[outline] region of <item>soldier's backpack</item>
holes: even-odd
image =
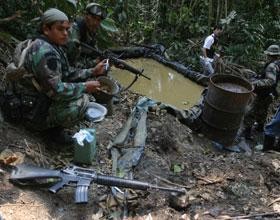
[[[31,40],[26,40],[21,42],[17,45],[12,58],[12,62],[6,67],[5,75],[4,80],[5,78],[5,88],[3,88],[3,90],[1,94],[1,109],[3,112],[5,119],[16,122],[21,120],[22,116],[21,109],[21,99],[19,95],[15,94],[14,89],[14,82],[24,76],[27,72],[24,67],[24,61],[28,50],[31,46]]]
[[[24,61],[28,50],[32,45],[32,41],[31,39],[27,39],[27,40],[21,42],[16,46],[12,62],[7,66],[6,71],[6,77],[5,75],[6,80],[11,81],[17,80],[21,78],[28,73],[25,69],[24,66]]]
[[[272,62],[275,64],[276,64],[276,83],[269,89],[271,90],[267,90],[268,87],[264,88],[266,89],[266,92],[271,93],[274,97],[278,98],[280,95],[280,61],[278,60]],[[266,74],[265,69],[268,68],[266,67],[272,63],[270,62],[268,62],[264,67],[263,73],[259,76],[259,79],[264,79],[266,78]],[[255,93],[257,90],[259,94],[264,94],[264,92],[261,88],[257,88],[256,90],[255,88]]]
[[[35,79],[33,74],[27,71],[24,66],[24,62],[28,51],[32,45],[33,40],[29,39],[19,43],[16,47],[14,53],[12,62],[7,66],[5,78],[6,82],[6,88],[3,95],[1,106],[5,118],[11,121],[16,122],[20,121],[24,119],[31,121],[35,119],[37,120],[38,116],[43,116],[42,112],[46,113],[48,109],[49,105],[49,101],[47,97],[43,94],[41,94],[41,88]],[[32,94],[18,93],[14,83],[24,77],[29,77],[32,83],[39,93],[39,95]],[[40,96],[40,98],[37,97]]]

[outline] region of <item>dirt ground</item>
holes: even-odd
[[[186,189],[186,196],[172,197],[169,193],[153,190],[147,192],[139,191],[131,191],[136,195],[132,202],[128,202],[128,215],[125,219],[153,220],[162,219],[280,219],[280,154],[276,152],[263,152],[254,150],[240,153],[234,153],[226,151],[219,151],[213,147],[212,142],[200,134],[194,132],[164,110],[158,109],[148,112],[147,125],[148,134],[144,154],[139,165],[134,170],[135,179],[172,187],[182,187]],[[74,204],[74,189],[68,186],[55,194],[51,194],[46,187],[20,187],[9,182],[9,174],[3,167],[0,171],[0,219],[11,220],[50,219],[81,219],[85,220],[94,219],[120,219],[123,213],[122,205],[111,196],[110,188],[105,186],[92,185],[89,191],[89,204],[78,205]],[[49,168],[59,168],[71,163],[73,156],[73,147],[57,144],[42,134],[29,132],[20,125],[13,125],[6,122],[0,117],[0,148],[2,159],[7,154],[17,155],[16,163],[26,162]],[[138,98],[137,94],[127,92],[122,95],[120,102],[114,105],[114,114],[97,123],[84,122],[75,128],[94,127],[96,132],[98,150],[97,155],[91,168],[101,173],[110,175],[112,167],[112,161],[108,154],[107,146],[121,130]]]

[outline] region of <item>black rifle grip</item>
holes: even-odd
[[[90,186],[84,185],[78,185],[75,192],[75,203],[87,203],[88,201],[88,187]]]
[[[63,185],[67,185],[66,184],[63,180],[59,182],[54,185],[53,186],[49,188],[49,191],[53,193],[56,193],[65,186]]]

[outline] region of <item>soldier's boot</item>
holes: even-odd
[[[246,127],[243,132],[243,136],[244,136],[246,140],[253,140],[252,134],[251,129],[252,131],[251,127]]]
[[[272,150],[276,150],[274,145],[275,143],[275,137],[273,136],[268,135],[264,135],[263,150],[264,151]]]
[[[50,138],[55,142],[59,144],[66,145],[70,145],[74,144],[74,139],[72,138],[73,134],[70,132],[60,127],[56,127],[56,128],[49,129],[49,131],[48,133]]]
[[[275,145],[274,150],[280,152],[280,137],[279,137],[275,139],[276,144]]]

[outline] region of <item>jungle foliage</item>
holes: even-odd
[[[100,0],[96,2],[108,7],[109,17],[103,24],[103,28],[100,41],[103,46],[121,45],[146,44],[161,43],[166,47],[169,55],[172,60],[176,60],[187,65],[197,66],[201,46],[204,39],[210,33],[213,26],[219,23],[224,25],[225,30],[220,42],[226,58],[232,61],[243,65],[249,68],[256,69],[258,63],[261,59],[263,55],[263,50],[272,43],[279,44],[280,22],[280,0],[250,0],[246,1],[240,0],[167,0],[163,1],[157,0]],[[0,39],[10,40],[16,38],[21,40],[35,33],[36,22],[33,20],[49,7],[56,7],[64,11],[73,18],[83,13],[83,9],[89,1],[83,0],[46,0],[42,1],[32,0],[10,0],[1,2],[0,15]]]

